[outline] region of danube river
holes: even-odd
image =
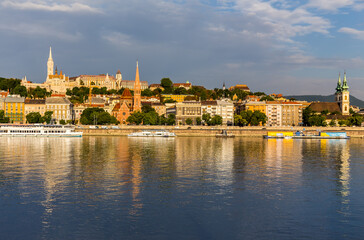
[[[9,138],[1,137],[0,145],[0,239],[364,239],[364,139],[338,140],[267,140],[260,138],[215,139],[198,137],[155,138],[99,137],[67,138]]]

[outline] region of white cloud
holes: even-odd
[[[74,42],[79,40],[83,37],[80,33],[72,34],[67,33],[62,31],[58,29],[56,30],[50,26],[45,26],[37,24],[19,23],[17,24],[0,24],[0,31],[3,30],[7,31],[15,32],[22,35],[39,36],[49,36],[54,37],[67,41]]]
[[[121,48],[126,47],[128,47],[132,45],[131,35],[130,37],[129,35],[123,33],[117,32],[113,32],[109,34],[105,34],[101,37],[116,46]]]
[[[256,22],[261,22],[259,23],[266,27],[254,30],[258,32],[263,31],[265,35],[270,31],[273,37],[281,41],[292,42],[292,38],[297,36],[304,35],[316,32],[323,34],[328,34],[331,27],[332,27],[330,21],[320,16],[315,15],[304,8],[300,6],[292,9],[284,8],[278,8],[273,5],[277,1],[245,0],[236,0],[234,8],[242,13],[247,15]],[[287,1],[279,1],[284,3]]]
[[[4,7],[16,9],[21,10],[30,10],[49,11],[70,12],[70,13],[77,12],[101,13],[102,13],[102,11],[98,9],[89,6],[85,4],[79,3],[73,3],[69,5],[61,4],[47,4],[44,2],[32,2],[30,1],[24,2],[4,1],[4,2],[0,4]]]
[[[355,38],[362,40],[364,40],[364,31],[359,30],[352,28],[345,27],[341,28],[337,31],[351,35]]]
[[[346,7],[355,7],[356,3],[355,0],[311,0],[307,3],[306,7],[322,9],[322,10],[335,11],[336,11],[341,8]]]

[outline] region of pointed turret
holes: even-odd
[[[51,48],[50,46],[49,59],[47,60],[53,60],[52,57],[52,53]]]
[[[47,63],[47,80],[45,81],[48,81],[50,75],[54,75],[54,63],[52,58],[52,54],[51,47],[50,48],[49,57]]]
[[[338,93],[342,91],[341,82],[341,77],[339,72],[339,76],[336,89],[336,93]]]
[[[141,111],[141,86],[139,76],[138,62],[137,60],[136,69],[136,73],[134,87],[134,100],[133,111]]]
[[[349,88],[347,84],[346,76],[346,72],[345,71],[344,76],[342,87],[342,91],[348,91]]]

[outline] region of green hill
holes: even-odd
[[[335,95],[334,94],[326,96],[318,95],[298,95],[284,96],[289,99],[292,98],[299,100],[311,102],[315,101],[326,102],[334,102],[335,100]],[[359,108],[364,108],[364,101],[361,100],[352,95],[350,95],[350,104],[356,106],[361,107]]]

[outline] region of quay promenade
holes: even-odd
[[[236,136],[247,137],[261,137],[267,134],[268,131],[279,131],[283,132],[288,131],[303,131],[307,133],[313,134],[319,131],[326,132],[346,132],[348,136],[353,137],[360,138],[364,138],[364,127],[241,127],[231,126],[227,127],[221,126],[122,126],[118,129],[114,129],[110,127],[104,129],[99,126],[99,128],[89,128],[89,126],[82,126],[75,130],[78,131],[82,131],[84,136],[125,136],[133,132],[145,130],[153,130],[164,129],[174,133],[178,136],[201,137],[201,136],[208,137],[213,137],[224,129]]]

